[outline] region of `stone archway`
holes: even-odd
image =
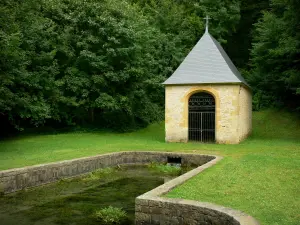
[[[189,97],[188,106],[188,140],[190,141],[211,142],[215,142],[215,113],[216,109],[215,98],[211,94],[204,92],[197,92]]]

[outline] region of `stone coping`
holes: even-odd
[[[160,197],[191,178],[200,173],[204,170],[214,165],[223,158],[219,156],[214,156],[216,158],[178,177],[163,184],[152,190],[141,195],[136,198],[136,225],[149,224],[174,225],[178,224],[179,225],[185,224],[192,225],[204,224],[223,225],[259,225],[258,221],[252,217],[240,211],[210,203],[202,202],[190,200]]]
[[[168,161],[168,157],[180,157],[183,164],[202,165],[214,158],[214,156],[196,154],[184,153],[162,152],[140,151],[126,151],[124,152],[110,153],[88,157],[84,157],[76,159],[62,161],[19,168],[0,171],[0,192],[9,193],[24,189],[49,183],[65,178],[73,177],[91,172],[100,169],[125,164],[142,164],[154,162],[165,163]]]
[[[196,224],[231,225],[257,225],[259,224],[254,218],[239,211],[209,203],[180,199],[173,199],[162,197],[161,196],[167,193],[174,188],[206,169],[216,164],[223,157],[208,155],[204,155],[192,153],[139,151],[128,151],[126,152],[110,153],[88,157],[31,166],[0,171],[0,192],[9,193],[24,189],[49,183],[65,178],[77,176],[84,174],[103,168],[126,164],[144,164],[153,162],[164,163],[168,162],[168,157],[181,158],[182,165],[198,165],[198,167],[144,194],[137,197],[135,207],[136,225],[152,225],[156,224],[167,225],[192,225]]]

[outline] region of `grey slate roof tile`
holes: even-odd
[[[204,84],[213,83],[242,83],[249,87],[249,86],[244,79],[232,62],[220,44],[207,32],[205,33],[180,65],[173,74],[163,84],[167,85],[174,84],[199,84],[206,83]]]

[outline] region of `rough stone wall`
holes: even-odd
[[[213,156],[194,154],[163,152],[121,152],[63,161],[59,162],[27,167],[23,168],[0,171],[0,185],[5,194],[26,188],[40,185],[61,179],[87,173],[100,168],[115,166],[121,164],[138,164],[154,162],[159,162],[163,163],[167,162],[169,157],[175,158],[180,157],[183,165],[198,165],[198,167],[136,198],[136,203],[135,207],[136,211],[136,225],[153,225],[157,224],[166,225],[194,225],[198,224],[225,225],[258,225],[257,221],[248,215],[238,211],[208,203],[203,203],[189,200],[177,199],[170,199],[158,197],[168,192],[177,186],[218,162],[222,158],[217,156]]]
[[[136,200],[136,211],[135,215],[136,221],[136,225],[207,225],[240,225],[240,223],[231,216],[219,210],[222,210],[222,206],[218,211],[211,208],[211,204],[203,203],[193,201],[178,199],[174,199],[160,198],[151,200],[139,199]]]
[[[250,90],[241,85],[240,87],[239,100],[239,141],[241,141],[248,137],[251,134],[252,130],[252,94]]]
[[[241,121],[246,117],[244,112],[248,111],[248,118],[252,108],[248,109],[249,105],[245,104],[252,100],[247,97],[246,88],[242,89],[240,84],[212,84],[208,85],[188,85],[166,86],[165,111],[165,138],[167,142],[188,142],[188,101],[190,96],[195,93],[203,91],[211,94],[214,96],[216,105],[216,142],[219,143],[235,144],[240,142],[241,138],[239,132],[239,126],[245,122]],[[240,102],[242,99],[244,109],[241,110]],[[240,98],[240,88],[242,91],[243,96]],[[248,126],[242,125],[244,131]],[[239,117],[242,111],[243,116]],[[245,137],[244,133],[242,136]]]
[[[204,170],[214,165],[223,158],[216,156],[216,158],[174,179],[173,179],[142,195],[137,197],[135,203],[135,224],[138,225],[259,225],[259,223],[252,217],[242,212],[214,204],[182,199],[170,199],[162,196],[171,190],[187,181],[189,179],[200,173]]]
[[[213,159],[215,157],[210,156],[195,154],[174,153],[162,152],[120,152],[118,153],[113,153],[95,156],[63,161],[59,162],[39,165],[15,169],[0,171],[0,192],[9,193],[26,188],[40,185],[56,181],[63,178],[71,177],[91,172],[97,169],[108,167],[116,166],[120,164],[130,164],[134,163],[139,164],[154,162],[164,163],[167,162],[168,157],[182,157],[182,164],[187,165],[192,164],[197,165],[201,165]]]

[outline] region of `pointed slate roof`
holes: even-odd
[[[206,28],[206,32],[204,34],[177,69],[163,84],[168,85],[175,84],[188,84],[229,83],[242,83],[249,87],[249,86],[239,72],[226,53],[222,47],[209,33]]]

